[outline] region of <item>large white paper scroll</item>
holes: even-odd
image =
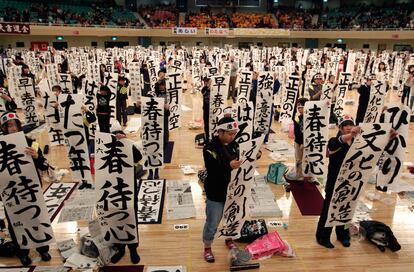
[[[111,93],[110,103],[111,115],[111,119],[110,117],[111,122],[115,120],[116,104],[117,87],[118,81],[118,73],[105,73],[104,84],[105,85],[109,88]]]
[[[38,116],[36,110],[35,99],[35,95],[32,78],[26,77],[20,77],[18,80],[17,91],[20,97],[22,104],[24,108],[25,120],[26,124],[32,124],[37,125],[39,122]]]
[[[209,125],[210,135],[214,136],[216,129],[218,121],[223,117],[223,112],[227,104],[227,96],[228,84],[229,82],[226,77],[222,76],[212,76],[212,86],[210,94],[210,106],[209,121]]]
[[[343,107],[344,106],[346,93],[348,89],[348,86],[350,82],[351,75],[352,74],[348,73],[341,72],[339,79],[338,87],[338,91],[336,99],[336,103],[334,108],[334,112],[337,117],[342,117]]]
[[[253,127],[254,109],[252,101],[248,101],[243,103],[237,103],[233,104],[232,110],[233,114],[233,118],[237,121],[238,125],[238,131],[235,140],[239,143],[249,142],[252,138],[253,132]]]
[[[304,123],[303,130],[304,143],[303,164],[303,175],[306,177],[315,177],[326,176],[327,172],[326,158],[326,151],[328,139],[329,108],[325,101],[309,101],[305,103],[303,122]]]
[[[97,213],[102,231],[104,239],[107,243],[117,243],[126,244],[137,243],[137,223],[134,205],[136,205],[135,200],[135,185],[134,172],[133,149],[133,144],[130,140],[126,139],[117,140],[115,136],[110,134],[97,132],[95,140],[96,148],[95,154],[96,162],[95,168],[96,170],[96,191],[95,196]]]
[[[247,102],[249,100],[251,91],[252,83],[253,72],[249,71],[245,71],[243,70],[239,72],[238,76],[238,80],[237,84],[238,88],[237,94],[237,98],[236,102],[241,103]]]
[[[280,116],[280,121],[281,123],[283,119],[291,120],[292,118],[296,102],[299,92],[299,82],[300,84],[299,76],[292,75],[288,77],[287,83],[285,87],[285,91],[284,96],[282,100],[282,106]]]
[[[377,122],[382,111],[383,106],[387,88],[387,86],[386,82],[377,80],[373,80],[370,90],[369,102],[367,108],[364,118],[364,123],[370,123]]]
[[[264,136],[263,136],[241,144],[240,147],[240,159],[242,162],[240,167],[232,170],[230,184],[229,182],[227,193],[227,198],[224,206],[222,224],[217,233],[218,237],[227,237],[235,239],[239,238],[241,233],[241,229],[244,223],[250,216],[250,211],[249,206],[251,199],[251,190],[254,180],[254,176],[256,161],[256,156],[263,142]]]
[[[142,94],[141,89],[141,75],[140,71],[141,65],[137,62],[133,62],[128,65],[129,71],[130,82],[129,83],[129,89],[131,93],[131,97],[133,102],[137,104],[140,99]]]
[[[62,90],[62,93],[68,94],[73,92],[73,88],[71,76],[70,74],[59,73],[58,76],[58,78],[59,84]]]
[[[36,248],[50,244],[54,241],[53,232],[40,184],[39,177],[32,158],[25,153],[27,142],[23,132],[20,132],[7,135],[0,136],[0,191],[4,206],[14,230],[16,236],[17,242],[22,249]]]
[[[254,131],[259,132],[266,133],[270,130],[271,115],[273,104],[273,93],[274,79],[271,72],[260,72],[257,82],[257,91],[254,124]]]
[[[164,129],[169,129],[164,127],[164,98],[146,97],[142,97],[142,112],[141,116],[142,122],[142,136],[144,156],[145,160],[144,165],[144,169],[153,169],[163,167],[164,163],[163,159],[165,154],[163,152],[164,146],[163,139]]]
[[[358,135],[349,149],[340,169],[335,185],[327,216],[326,227],[330,227],[340,225],[344,225],[351,222],[356,208],[358,198],[364,184],[369,179],[373,172],[375,166],[389,140],[389,132],[391,128],[391,124],[368,123],[370,124],[361,124],[362,134]]]
[[[166,89],[168,94],[168,98],[167,96],[169,106],[170,114],[168,118],[168,123],[169,127],[164,129],[174,130],[181,127],[182,119],[182,112],[181,108],[182,102],[182,78],[181,73],[177,73],[173,73],[167,74],[166,81]]]
[[[393,128],[398,132],[398,136],[392,139],[387,145],[384,152],[379,161],[379,171],[377,175],[377,186],[394,186],[399,184],[399,179],[402,172],[408,140],[408,135],[410,120],[410,109],[406,106],[401,106],[401,104],[393,103],[395,104],[390,104],[384,112],[384,117],[379,121],[386,123],[391,123]]]

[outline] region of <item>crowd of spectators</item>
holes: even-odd
[[[243,13],[237,12],[232,15],[231,20],[231,24],[233,28],[276,28],[277,24],[272,14],[247,13]]]
[[[3,13],[2,20],[6,22],[30,22],[52,24],[79,24],[83,26],[100,25],[113,25],[135,27],[143,27],[143,24],[129,12],[119,7],[113,7],[112,5],[94,4],[94,3],[89,6],[74,6],[67,5],[63,8],[57,4],[53,4],[49,5],[45,3],[33,3],[27,8],[20,10],[14,6],[7,6],[3,8]]]
[[[200,8],[200,12],[192,12],[187,14],[184,26],[187,27],[210,28],[229,28],[229,18],[225,12],[219,12],[214,14],[209,7]]]
[[[205,7],[196,12],[189,12],[180,21],[178,10],[174,4],[163,4],[155,6],[138,6],[137,11],[150,27],[161,28],[169,28],[178,26],[205,28],[273,28],[296,29],[362,29],[385,28],[414,28],[414,9],[412,4],[401,4],[388,7],[379,7],[362,5],[337,9],[320,9],[306,10],[299,8],[275,7],[271,13],[244,13],[233,10],[211,11],[210,7]],[[143,23],[131,13],[136,10],[128,10],[107,2],[87,6],[47,4],[43,1],[34,3],[26,2],[15,2],[25,4],[14,5],[8,0],[8,5],[0,5],[0,20],[7,22],[31,22],[51,24],[76,24],[85,26],[100,25],[114,25],[138,28],[144,27]]]
[[[174,4],[167,4],[169,5],[147,6],[142,6],[142,5],[138,7],[138,12],[148,24],[150,27],[161,28],[166,28],[173,27],[177,26],[178,13],[178,9],[176,8]]]

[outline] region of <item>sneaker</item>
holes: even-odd
[[[42,261],[50,261],[51,259],[51,255],[47,252],[42,252],[44,253],[40,253],[40,254]]]
[[[327,248],[334,248],[334,246],[329,240],[319,239],[317,240],[318,244],[319,244]]]
[[[32,261],[28,255],[24,255],[26,256],[22,256],[18,259],[20,259],[22,265],[25,266],[29,266],[32,262]]]
[[[86,188],[86,183],[84,182],[82,182],[78,188],[80,190],[82,190]]]
[[[204,258],[206,262],[210,263],[214,263],[215,261],[215,259],[213,254],[211,248],[205,248],[204,251]]]
[[[344,247],[349,247],[350,245],[350,240],[349,239],[345,239],[341,241],[341,242]]]

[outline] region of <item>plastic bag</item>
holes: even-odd
[[[261,237],[257,239],[252,243],[245,247],[253,257],[253,259],[265,259],[270,257],[274,254],[283,252],[288,250],[289,248],[281,238],[276,231],[271,233],[270,233]]]

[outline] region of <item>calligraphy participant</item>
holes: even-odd
[[[127,111],[128,89],[128,80],[124,77],[122,76],[118,78],[117,92],[116,101],[116,118],[121,125],[121,120],[124,126],[128,125],[127,124]],[[122,121],[121,119],[122,116]]]
[[[36,168],[41,171],[46,171],[49,167],[45,158],[42,153],[41,149],[35,146],[38,146],[35,141],[27,137],[26,138],[28,146],[25,151],[25,152],[33,158],[33,161]],[[18,118],[16,114],[12,112],[8,112],[1,116],[0,124],[4,134],[9,134],[16,133],[22,131],[22,127],[21,122]],[[29,256],[30,249],[21,249],[16,237],[12,224],[8,224],[8,229],[12,240],[16,250],[16,254],[23,266],[29,266],[32,262]],[[42,261],[50,261],[51,257],[49,253],[49,246],[43,246],[35,249],[39,252],[41,257]],[[8,222],[12,222],[11,221],[5,209],[5,214]],[[38,181],[41,181],[40,176]]]
[[[214,136],[212,140],[204,146],[203,153],[204,161],[207,173],[207,177],[204,184],[206,195],[206,220],[203,231],[204,255],[204,259],[208,262],[214,262],[215,260],[211,247],[218,226],[222,217],[227,194],[227,188],[231,178],[231,171],[240,167],[241,163],[239,159],[239,148],[238,143],[234,141],[238,131],[238,123],[232,118],[226,116],[219,120],[217,125],[218,135]],[[229,249],[237,247],[231,239],[226,239],[225,243]]]
[[[103,84],[100,88],[99,92],[97,94],[97,109],[96,109],[99,127],[101,132],[104,132],[109,133],[110,129],[110,118],[111,110],[110,106],[111,92],[108,86],[104,85]]]
[[[330,139],[328,143],[328,154],[329,160],[327,180],[325,190],[325,199],[317,227],[316,238],[318,243],[323,246],[329,248],[334,248],[334,245],[330,242],[330,238],[332,230],[332,227],[325,227],[329,208],[338,175],[343,161],[354,139],[360,132],[360,128],[356,126],[352,118],[346,115],[340,120],[338,125],[339,129],[339,135]],[[335,226],[337,238],[345,248],[350,246],[350,237],[349,230],[343,225],[340,226]]]
[[[342,119],[340,119],[338,124],[339,130],[338,136],[331,138],[328,143],[328,154],[329,160],[327,181],[325,189],[325,198],[323,206],[317,227],[316,239],[319,244],[327,248],[334,248],[334,245],[330,242],[330,238],[332,230],[332,227],[324,227],[327,219],[330,203],[334,192],[335,184],[343,162],[351,145],[356,137],[361,131],[359,127],[355,125],[354,120],[349,116],[345,115]],[[335,227],[337,238],[345,248],[350,246],[350,238],[349,229],[345,229],[345,225]],[[390,132],[390,140],[398,135],[393,128]]]
[[[322,89],[323,79],[322,74],[318,73],[314,75],[313,79],[312,77],[311,85],[309,86],[308,93],[309,91],[310,100],[315,101],[319,101],[322,94]]]
[[[295,177],[293,173],[289,174],[287,180],[303,181],[303,174],[302,165],[304,145],[304,135],[303,137],[304,123],[303,116],[305,104],[309,99],[304,98],[299,98],[297,101],[297,116],[293,119],[294,129],[294,138],[295,160],[295,168],[296,170]],[[289,190],[290,186],[286,184],[286,189]]]
[[[14,111],[17,107],[17,106],[15,102],[10,96],[6,88],[0,87],[0,104],[4,104],[4,109],[3,109],[5,112]],[[0,115],[2,109],[1,105],[0,106]]]
[[[359,94],[359,99],[357,112],[356,119],[356,124],[362,123],[364,120],[370,97],[371,87],[372,83],[372,79],[375,79],[375,75],[370,75],[372,76],[367,77],[366,82],[365,84],[360,86],[357,91]]]

